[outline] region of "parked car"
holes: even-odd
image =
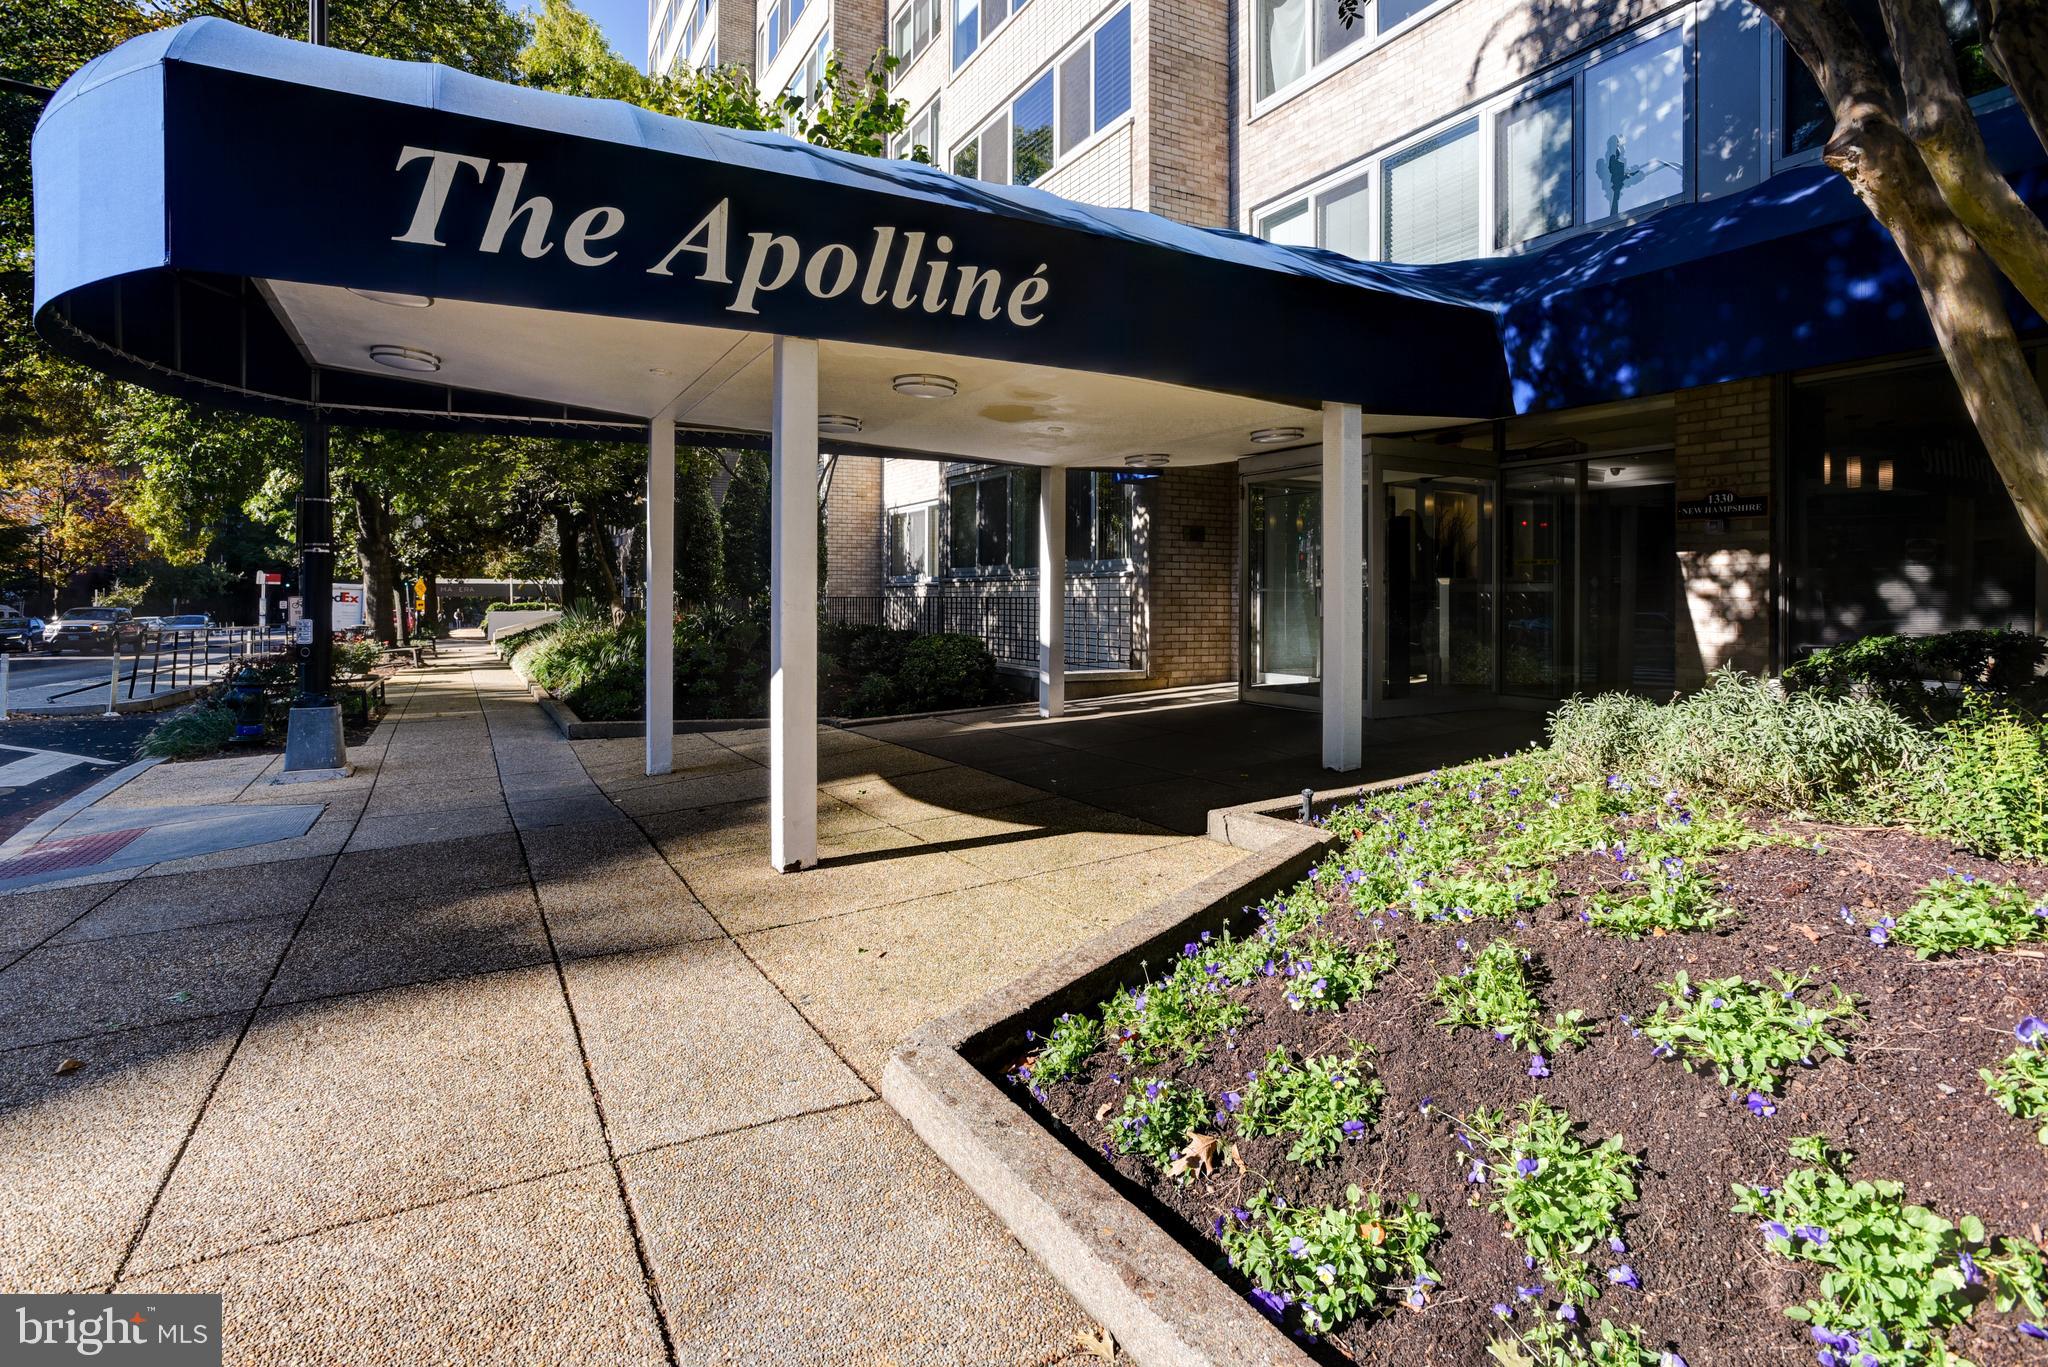
[[[9,610],[0,610],[0,651],[10,652],[26,652],[35,648],[38,643],[38,631],[33,619]]]
[[[43,635],[44,647],[55,653],[71,650],[83,653],[97,653],[126,647],[141,637],[142,629],[127,608],[94,606],[67,610],[45,627]]]
[[[160,619],[160,630],[187,632],[212,629],[213,623],[207,613],[173,615]]]

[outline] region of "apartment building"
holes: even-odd
[[[828,49],[855,63],[886,43],[911,122],[890,153],[927,159],[954,174],[1397,266],[1498,260],[1506,271],[1551,252],[1595,252],[1619,234],[1689,234],[1694,255],[1716,252],[1714,205],[1760,215],[1780,186],[1812,187],[1828,121],[1810,80],[1746,0],[1561,0],[912,0],[863,6],[826,0],[772,0],[753,14],[754,69],[762,88],[812,92]],[[2039,624],[2048,586],[1943,368],[1913,324],[1801,348],[1807,322],[1792,317],[1768,367],[1733,358],[1648,384],[1624,361],[1599,402],[1537,386],[1485,423],[1422,429],[1367,420],[1367,716],[1559,697],[1578,690],[1685,688],[1721,664],[1776,669],[1811,648],[1875,631]],[[1267,432],[1236,465],[1179,466],[1136,433],[1123,468],[1068,472],[1068,650],[1072,693],[1234,680],[1247,700],[1320,707],[1324,554],[1318,433]],[[827,482],[832,535],[828,591],[850,612],[984,633],[1019,671],[1034,659],[1036,469],[861,454],[850,444]],[[1968,7],[1951,6],[1953,39],[1980,111],[1995,124],[2008,101],[1978,51]],[[1369,363],[1373,339],[1328,339]]]

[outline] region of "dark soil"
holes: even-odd
[[[1856,1154],[1851,1176],[1902,1180],[1910,1198],[1952,1218],[1975,1212],[1993,1232],[2042,1241],[2048,1220],[2048,1148],[1987,1097],[1976,1073],[2013,1050],[2012,1025],[2026,1013],[2048,1014],[2048,956],[2037,950],[1968,953],[1922,963],[1903,947],[1879,948],[1839,916],[1846,905],[1864,922],[1905,909],[1923,884],[1953,868],[2048,888],[2048,869],[2001,867],[1902,831],[1783,825],[1806,846],[1773,845],[1722,856],[1716,863],[1739,918],[1717,932],[1622,941],[1580,925],[1576,899],[1611,878],[1612,863],[1594,856],[1559,866],[1562,895],[1519,930],[1500,922],[1418,925],[1405,916],[1380,931],[1350,913],[1331,917],[1335,934],[1356,944],[1384,933],[1399,949],[1397,970],[1339,1013],[1300,1014],[1286,1008],[1279,979],[1237,990],[1252,1013],[1235,1044],[1199,1064],[1135,1070],[1200,1086],[1213,1101],[1278,1044],[1303,1055],[1338,1052],[1349,1039],[1372,1047],[1386,1091],[1381,1115],[1365,1136],[1318,1169],[1287,1162],[1282,1140],[1236,1140],[1247,1172],[1227,1168],[1183,1188],[1138,1158],[1104,1157],[1098,1107],[1117,1109],[1132,1069],[1111,1053],[1098,1054],[1077,1079],[1047,1087],[1050,1112],[1093,1161],[1236,1284],[1209,1232],[1215,1217],[1269,1183],[1291,1203],[1339,1203],[1349,1182],[1396,1197],[1415,1191],[1446,1230],[1429,1255],[1444,1283],[1423,1313],[1394,1308],[1342,1330],[1316,1351],[1372,1364],[1483,1364],[1496,1322],[1489,1308],[1534,1279],[1497,1218],[1468,1203],[1453,1122],[1478,1107],[1510,1107],[1539,1094],[1580,1121],[1589,1144],[1617,1132],[1642,1160],[1639,1201],[1622,1212],[1621,1225],[1642,1290],[1609,1287],[1584,1318],[1641,1324],[1647,1343],[1679,1349],[1691,1365],[1811,1363],[1814,1346],[1783,1310],[1818,1293],[1818,1271],[1769,1254],[1749,1218],[1732,1214],[1731,1183],[1779,1183],[1792,1137],[1819,1133]],[[1619,1016],[1648,1017],[1662,998],[1656,987],[1682,969],[1695,978],[1807,973],[1857,995],[1865,1017],[1850,1037],[1850,1056],[1791,1073],[1772,1119],[1755,1118],[1708,1073],[1655,1059]],[[1551,1058],[1548,1079],[1529,1078],[1527,1054],[1482,1032],[1439,1028],[1430,987],[1469,959],[1454,944],[1462,935],[1473,954],[1502,933],[1535,951],[1546,1013],[1582,1007],[1599,1031],[1588,1046]],[[2048,1361],[2048,1345],[2026,1340],[1985,1305],[1950,1343],[1982,1367]]]

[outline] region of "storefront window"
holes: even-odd
[[[1788,658],[1796,659],[1812,648],[1882,633],[1922,634],[1976,627],[2035,628],[2037,557],[1944,367],[1930,365],[1798,386],[1793,391],[1790,450],[1792,468],[1791,559],[1787,588],[1793,619]]]

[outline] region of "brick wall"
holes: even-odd
[[[1145,485],[1138,518],[1148,546],[1143,601],[1149,621],[1148,678],[1090,683],[1070,680],[1070,695],[1078,697],[1229,681],[1237,676],[1238,484],[1234,465],[1165,470],[1160,479]]]
[[[1134,202],[1134,130],[1129,124],[1111,130],[1092,146],[1063,162],[1038,184],[1049,192],[1073,200],[1106,207],[1131,207]]]
[[[1133,106],[1139,113],[1133,160],[1134,206],[1184,222],[1205,226],[1230,226],[1231,7],[1216,0],[1144,0],[1133,5]]]
[[[1677,685],[1682,689],[1697,687],[1708,671],[1727,663],[1756,674],[1768,670],[1771,657],[1770,517],[1727,518],[1718,523],[1680,518],[1676,531],[1681,594],[1675,620]],[[1740,496],[1770,496],[1772,483],[1773,385],[1769,377],[1682,391],[1676,396],[1675,430],[1676,496],[1681,505],[1722,489]]]
[[[822,591],[828,596],[874,596],[881,592],[883,568],[882,459],[843,455],[836,457],[825,502],[827,570]]]
[[[718,0],[718,9],[714,20],[717,30],[716,42],[718,61],[721,66],[737,66],[751,73],[755,68],[755,34],[756,16],[754,6],[746,0]]]

